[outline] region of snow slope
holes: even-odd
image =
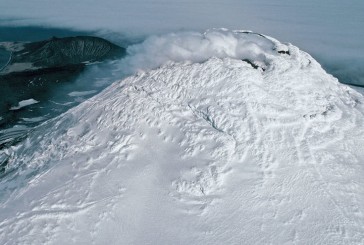
[[[235,57],[207,57],[199,62],[188,61],[162,65],[158,69],[142,71],[110,86],[106,90],[60,116],[40,126],[31,133],[26,141],[6,151],[10,158],[8,172],[1,180],[0,244],[326,244],[364,244],[364,154],[362,150],[364,145],[364,97],[325,72],[313,58],[292,45],[284,45],[275,40],[259,36],[254,46],[236,46],[246,51]],[[247,41],[253,34],[243,33],[241,38]],[[249,58],[250,63],[241,59]]]

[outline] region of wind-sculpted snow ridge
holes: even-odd
[[[5,152],[9,156],[7,171],[1,182],[0,244],[324,244],[363,244],[364,240],[364,167],[364,128],[364,97],[326,73],[312,57],[289,44],[285,45],[269,38],[273,48],[264,54],[264,68],[255,68],[248,62],[232,58],[214,57],[200,63],[183,62],[163,65],[158,69],[142,72],[115,83],[101,93],[64,114],[40,126],[30,134],[26,141]]]

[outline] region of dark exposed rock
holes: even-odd
[[[44,105],[24,108],[16,111],[10,109],[20,101],[26,100],[32,98],[43,103],[45,103],[56,94],[68,93],[62,90],[71,82],[76,80],[87,68],[87,63],[122,57],[125,53],[125,48],[120,47],[104,39],[90,36],[74,36],[76,37],[54,38],[43,41],[33,42],[0,42],[0,49],[7,51],[0,53],[3,57],[1,66],[6,63],[4,68],[0,70],[0,148],[2,147],[3,137],[1,130],[13,127],[25,117],[40,117],[46,114],[53,113],[53,109],[49,110],[42,109]],[[3,56],[11,51],[11,58]],[[32,124],[27,122],[27,126]]]
[[[283,50],[278,51],[279,54],[285,54],[290,55],[290,53],[287,49],[287,51]]]
[[[266,36],[262,34],[250,31],[238,31],[238,33],[242,33],[247,34],[257,35],[261,37],[266,38]]]
[[[12,51],[11,59],[7,65],[3,68],[2,72],[3,74],[17,72],[26,72],[44,69],[53,70],[60,67],[84,65],[85,63],[94,62],[117,57],[125,53],[125,49],[114,44],[102,38],[87,36],[75,36],[77,37],[55,38],[43,41],[20,44],[16,43],[16,49],[11,50],[11,46],[7,48]]]
[[[254,69],[257,69],[261,66],[259,66],[253,62],[248,59],[243,59],[242,61],[246,62],[251,65]],[[262,70],[265,71],[265,69],[261,67]]]

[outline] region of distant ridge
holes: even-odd
[[[47,69],[54,70],[54,68],[59,68],[71,66],[77,66],[112,58],[114,58],[125,53],[125,49],[106,40],[98,37],[86,36],[76,36],[74,37],[70,37],[60,38],[54,37],[48,40],[28,43],[3,43],[2,47],[12,52],[11,58],[7,65],[3,69],[0,74],[18,73]]]

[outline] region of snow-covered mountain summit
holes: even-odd
[[[150,47],[167,47],[157,37],[129,50],[131,57],[122,64],[141,64],[142,68],[150,68],[115,83],[96,96],[34,130],[26,141],[6,151],[9,156],[8,173],[1,181],[0,240],[2,244],[253,244],[361,244],[364,240],[364,190],[364,163],[363,96],[339,82],[324,71],[314,59],[294,46],[255,34],[224,31],[212,31],[197,38],[204,40],[187,47],[207,46],[201,51],[179,46],[178,40],[185,37],[179,35],[169,55],[159,56],[155,51],[154,66],[152,56],[143,56]],[[209,34],[221,37],[224,42],[207,42]],[[185,63],[174,57],[189,57]],[[213,55],[201,57],[208,52]],[[176,56],[176,48],[181,56]]]

